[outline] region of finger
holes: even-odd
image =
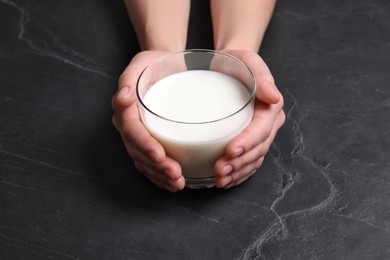
[[[275,137],[277,132],[284,123],[285,121],[285,115],[282,111],[278,116],[271,134],[267,140],[254,149],[247,153],[242,155],[241,158],[237,158],[230,161],[225,157],[220,160],[216,163],[216,178],[215,182],[217,187],[227,187],[230,183],[235,182],[236,184],[232,186],[234,186],[239,184],[246,180],[246,173],[250,173],[251,171],[256,170],[260,167],[264,159],[264,155],[268,152],[269,148],[273,141]],[[226,173],[223,172],[223,169],[230,169],[230,172]],[[255,153],[259,153],[257,157]]]
[[[126,149],[129,155],[132,159],[141,163],[144,165],[146,165],[150,168],[157,172],[160,172],[170,179],[175,180],[179,179],[181,176],[181,169],[178,163],[170,158],[168,157],[167,157],[162,161],[158,163],[153,160],[148,156],[141,152],[137,149],[131,144],[124,139],[123,139]]]
[[[238,153],[236,149],[237,156],[231,156],[227,155],[221,158],[217,161],[215,165],[215,169],[217,176],[224,176],[228,174],[234,170],[236,170],[240,168],[248,162],[252,162],[257,158],[264,155],[268,152],[269,147],[271,143],[275,137],[277,131],[284,123],[285,119],[285,115],[282,110],[278,115],[270,134],[266,137],[266,141],[260,143],[246,152],[240,150]]]
[[[243,155],[233,159],[230,159],[226,157],[223,158],[216,163],[216,176],[221,177],[225,176],[235,171],[237,171],[249,164],[250,164],[256,161],[259,157],[263,157],[268,152],[270,145],[268,142],[264,142],[262,143],[246,153],[243,154]],[[226,167],[231,170],[230,171],[226,170],[225,166]],[[274,136],[270,136],[271,139]]]
[[[231,165],[233,170],[237,170],[245,166],[246,164],[251,163],[261,157],[265,156],[268,152],[271,145],[275,137],[277,132],[282,125],[284,124],[285,118],[284,112],[282,111],[283,112],[279,113],[277,118],[274,123],[274,125],[271,131],[269,136],[267,137],[265,141],[256,146],[252,149],[240,156],[229,161],[229,165]]]
[[[134,161],[136,167],[138,171],[144,175],[146,177],[152,182],[156,185],[161,188],[164,188],[167,177],[163,175],[162,174],[158,174],[155,170],[148,167],[142,163],[138,161]]]
[[[256,79],[256,97],[260,100],[269,104],[275,104],[279,102],[281,94],[277,88],[273,77],[268,67],[260,56],[254,53],[246,52],[248,53],[243,53],[241,58],[246,65],[251,69]]]
[[[146,178],[147,178],[153,183],[160,188],[172,192],[177,192],[179,189],[174,185],[170,183],[168,179],[164,175],[157,172],[150,168],[149,168],[141,163],[137,162],[135,162],[136,167],[139,171],[143,173]]]
[[[140,151],[131,144],[124,139],[125,146],[128,153],[133,160],[137,161],[142,164],[146,166],[152,170],[158,172],[166,178],[175,182],[182,183],[179,180],[183,178],[180,165],[174,160],[169,157],[165,157],[165,159],[159,162],[154,161],[149,157]],[[181,186],[183,185],[178,185]]]
[[[132,144],[137,149],[141,152],[146,154],[156,162],[160,162],[164,160],[166,156],[165,152],[161,144],[151,135],[142,122],[139,115],[138,110],[138,106],[133,105],[122,111],[118,116],[121,122],[121,132],[125,140]]]
[[[136,101],[136,95],[135,90],[138,79],[141,74],[146,67],[154,61],[160,57],[166,54],[166,52],[160,51],[144,51],[134,56],[128,65],[119,78],[118,83],[118,92],[114,96],[112,100],[112,105],[114,112],[121,108],[128,106]]]
[[[281,106],[278,104],[271,105],[260,102],[256,102],[255,109],[252,121],[247,128],[246,128],[236,137],[229,143],[226,150],[226,154],[231,158],[235,158],[248,151],[249,151],[267,139],[271,133],[275,120],[277,116],[281,110]]]
[[[130,88],[135,87],[138,78],[146,67],[158,58],[162,56],[168,54],[164,51],[145,51],[138,54],[133,57],[129,64],[121,75],[118,81],[119,88],[121,88],[125,86],[130,87]]]
[[[151,136],[140,121],[134,119],[130,121],[123,122],[118,114],[114,114],[112,120],[115,127],[120,133],[128,153],[131,158],[141,160],[141,157],[144,155],[150,160],[154,161],[156,163],[163,161],[165,158],[165,152],[161,145]],[[138,139],[137,136],[141,136],[144,138]],[[134,128],[130,126],[134,124]],[[132,136],[135,134],[136,136]],[[142,160],[145,161],[146,159]]]
[[[250,68],[254,75],[256,79],[256,95],[258,99],[266,103],[271,104],[275,104],[279,102],[281,95],[275,84],[274,79],[268,67],[265,63],[263,59],[256,53],[250,51],[234,50],[226,50],[226,52],[238,58]]]
[[[216,187],[221,188],[227,187],[229,184],[247,176],[251,176],[261,165],[263,161],[263,157],[258,158],[258,159],[251,163],[247,164],[243,167],[236,171],[235,171],[228,175],[224,176],[220,178],[216,177],[215,179],[215,183]]]
[[[254,168],[249,165],[248,166],[238,172],[237,172],[233,175],[225,176],[224,178],[218,179],[216,180],[215,184],[217,188],[229,188],[236,185],[240,184],[251,177],[256,172],[258,168]],[[259,159],[260,163],[260,167],[263,161],[262,159]]]
[[[141,147],[141,148],[136,147],[133,143],[131,143],[123,137],[123,141],[125,145],[127,151],[131,158],[147,166],[155,171],[163,174],[171,180],[175,181],[181,178],[182,174],[180,165],[174,160],[167,156],[165,156],[163,160],[156,161],[149,155],[150,153],[145,149],[149,149],[147,147],[145,148]]]
[[[127,107],[136,102],[136,97],[135,93],[131,93],[132,89],[129,87],[125,86],[125,87],[120,88],[117,92],[112,98],[111,103],[112,108],[115,113],[120,113],[122,109],[126,108]]]
[[[139,114],[138,105],[135,103],[127,107],[125,107],[126,104],[130,104],[131,94],[128,87],[123,87],[113,99],[112,103],[114,111],[113,120],[113,124],[119,131],[122,135],[123,139],[126,140],[136,147],[140,152],[146,154],[156,162],[164,160],[165,156],[165,152],[161,145],[152,137],[142,122]]]
[[[140,162],[136,161],[135,163],[138,170],[144,174],[147,178],[159,187],[163,189],[166,189],[172,192],[177,192],[175,191],[182,190],[185,186],[185,181],[183,176],[180,176],[180,178],[174,180],[169,178],[167,178],[167,176],[160,172],[148,167],[149,166],[145,165]]]
[[[252,173],[239,179],[236,181],[229,184],[224,188],[227,189],[228,189],[234,186],[237,186],[244,182],[254,175],[256,172],[256,171],[255,169]]]
[[[244,182],[254,175],[256,172],[256,170],[255,170],[250,173],[250,174],[243,177],[235,181],[230,183],[224,187],[224,189],[228,189],[232,187],[237,186]]]
[[[261,166],[264,160],[264,156],[257,159],[257,160],[251,163],[246,165],[242,168],[237,171],[234,172],[230,175],[231,179],[231,183],[234,183],[243,178],[245,178],[248,176],[252,176]]]
[[[168,185],[171,185],[169,186],[174,187],[178,189],[179,190],[183,190],[185,186],[185,180],[183,176],[180,177],[180,178],[176,180],[172,180],[168,179]]]

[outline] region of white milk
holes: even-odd
[[[250,105],[244,106],[250,101],[250,94],[246,87],[236,79],[222,73],[204,70],[194,70],[177,73],[164,78],[153,85],[144,96],[143,103],[152,113],[145,111],[143,120],[145,125],[153,136],[162,144],[169,156],[178,161],[182,168],[184,177],[191,178],[202,178],[214,176],[213,168],[216,160],[224,154],[227,143],[247,126],[253,117],[253,99]]]

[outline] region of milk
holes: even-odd
[[[239,81],[227,75],[217,72],[205,70],[193,70],[172,74],[158,81],[147,91],[142,101],[149,111],[143,111],[143,122],[152,135],[162,144],[168,156],[176,160],[181,165],[184,178],[205,178],[214,176],[213,168],[216,160],[224,154],[227,143],[247,126],[253,117],[253,101],[247,88]]]

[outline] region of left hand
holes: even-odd
[[[142,122],[139,114],[138,101],[136,97],[136,86],[138,78],[145,67],[157,59],[170,53],[166,51],[158,51],[152,50],[138,53],[132,60],[120,77],[119,82],[119,89],[112,99],[113,117],[113,123],[115,127],[120,133],[126,149],[129,155],[134,161],[135,165],[139,172],[143,173],[150,181],[160,188],[165,189],[171,192],[176,192],[184,188],[185,181],[182,175],[180,165],[174,160],[166,155],[165,151],[161,144],[155,139],[151,135]]]
[[[256,53],[244,50],[222,50],[225,52],[236,57],[246,64],[251,69],[255,76],[257,84],[256,87],[256,101],[253,119],[247,128],[230,142],[227,147],[225,155],[218,160],[215,165],[215,185],[219,188],[229,188],[240,184],[252,176],[261,165],[268,150],[273,141],[278,130],[285,123],[285,115],[283,109],[283,98],[276,86],[273,77],[263,59]]]

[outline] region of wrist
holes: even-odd
[[[241,42],[243,41],[235,43],[234,41],[224,44],[215,44],[215,50],[221,51],[226,50],[240,50],[253,52],[258,53],[259,49],[258,45],[256,44],[248,44]]]
[[[262,38],[258,36],[254,37],[248,36],[248,33],[238,32],[233,34],[232,32],[228,31],[227,32],[221,33],[216,33],[214,37],[214,46],[216,50],[222,50],[226,49],[233,50],[244,50],[258,53]]]
[[[181,51],[185,50],[185,48],[181,46],[174,45],[168,44],[155,44],[142,45],[141,43],[141,47],[142,51],[157,51],[174,52]]]
[[[162,34],[155,33],[150,36],[151,37],[146,36],[143,38],[141,38],[140,43],[142,50],[150,50],[169,51],[171,52],[184,50],[186,46],[186,37],[183,36],[183,37],[175,35],[170,35],[171,37],[170,36],[166,34],[160,35]]]
[[[176,37],[169,38],[169,37],[162,36],[160,37],[156,34],[155,34],[151,37],[146,37],[140,38],[140,42],[141,48],[143,51],[150,50],[167,51],[171,52],[184,50],[186,45],[186,40],[182,38]]]
[[[169,45],[163,45],[159,44],[157,45],[153,45],[141,46],[142,51],[159,51],[172,52],[176,52],[186,50],[182,47],[175,46]]]

